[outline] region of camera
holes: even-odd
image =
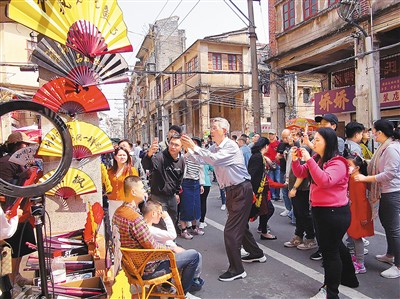
[[[297,156],[298,158],[302,158],[302,152],[300,148],[296,148],[298,149],[296,150]]]

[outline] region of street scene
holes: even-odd
[[[400,298],[400,26],[399,0],[157,0],[48,0],[44,1],[0,0],[0,299],[72,298],[113,299],[166,297],[187,299],[214,298],[308,298],[312,299],[365,298]]]
[[[214,183],[208,198],[205,236],[196,236],[191,240],[177,239],[177,243],[187,249],[195,248],[203,254],[203,271],[202,276],[205,280],[205,284],[202,290],[195,294],[202,298],[253,298],[257,299],[266,298],[311,298],[323,282],[323,269],[320,261],[313,261],[309,257],[315,250],[302,251],[295,248],[287,248],[282,245],[293,236],[294,227],[290,222],[290,218],[278,215],[285,209],[282,201],[274,203],[276,210],[270,221],[271,232],[277,236],[277,240],[261,240],[257,231],[258,220],[250,224],[251,230],[257,242],[263,250],[267,257],[266,263],[253,263],[244,266],[248,276],[244,279],[236,280],[232,282],[218,282],[218,276],[227,268],[227,259],[223,242],[223,229],[226,218],[226,211],[221,210],[218,186]],[[357,275],[361,285],[356,289],[340,286],[340,298],[399,298],[400,294],[399,282],[395,280],[388,280],[379,276],[380,272],[387,268],[386,264],[376,261],[375,255],[385,251],[385,236],[378,220],[375,226],[375,236],[367,239],[371,242],[367,247],[368,253],[365,257],[367,273]]]

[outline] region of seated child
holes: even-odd
[[[177,236],[175,228],[172,220],[167,211],[163,211],[161,203],[153,200],[149,200],[142,206],[142,213],[151,233],[156,241],[162,244],[164,244],[172,248],[175,253],[186,251],[184,248],[178,246],[174,241]],[[199,252],[199,263],[195,273],[192,286],[190,290],[192,291],[196,291],[200,290],[204,283],[204,280],[200,277],[202,265],[202,257]],[[158,224],[162,217],[166,225],[167,230],[161,229],[157,227],[153,226],[153,224]]]

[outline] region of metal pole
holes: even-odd
[[[42,197],[32,198],[31,200],[34,204],[31,208],[31,213],[34,217],[35,221],[35,226],[37,242],[37,246],[39,262],[39,271],[41,283],[41,296],[44,296],[44,298],[49,298],[47,283],[47,270],[46,266],[44,246],[43,231],[43,223],[42,219],[44,215],[44,196]]]
[[[249,27],[250,48],[251,60],[252,84],[252,99],[253,109],[254,125],[254,129],[257,133],[261,134],[260,100],[259,91],[258,67],[257,56],[257,50],[256,45],[257,37],[255,31],[254,19],[253,6],[253,0],[248,0]]]

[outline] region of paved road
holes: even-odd
[[[218,276],[227,270],[228,264],[223,239],[223,230],[226,219],[226,212],[220,210],[219,191],[214,184],[208,199],[207,224],[205,236],[195,236],[193,240],[185,240],[178,237],[178,244],[186,248],[196,248],[203,256],[203,272],[202,276],[206,282],[202,290],[195,294],[204,299],[219,298],[251,298],[255,299],[268,298],[309,298],[317,292],[323,281],[323,269],[320,261],[311,261],[308,256],[315,251],[302,251],[295,248],[284,248],[283,243],[291,238],[294,232],[294,226],[290,224],[289,218],[279,216],[280,212],[284,210],[282,201],[275,204],[276,210],[269,223],[273,234],[277,235],[278,240],[260,240],[259,236],[256,231],[258,223],[251,223],[251,229],[259,245],[267,256],[267,263],[259,263],[245,264],[245,269],[248,275],[245,279],[228,282],[218,282]],[[378,274],[390,266],[375,260],[375,255],[384,253],[386,248],[386,241],[381,225],[377,222],[376,227],[377,234],[370,239],[369,253],[365,258],[367,273],[358,275],[360,286],[355,289],[340,286],[340,298],[400,298],[400,279],[384,279]]]

